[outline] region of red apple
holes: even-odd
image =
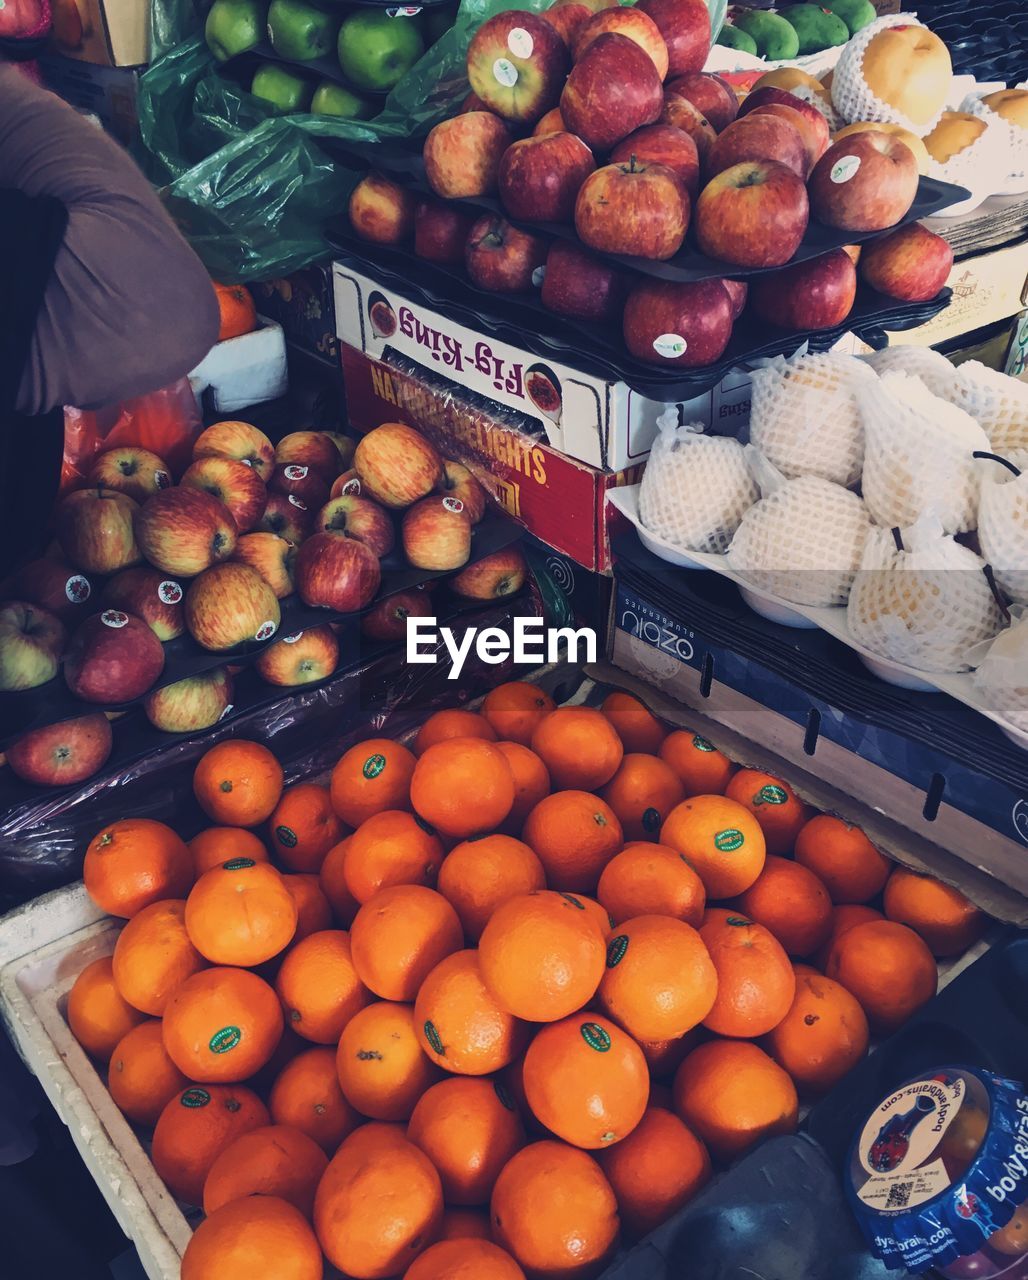
[[[351,194],[348,209],[351,226],[359,238],[375,243],[390,245],[399,244],[409,238],[413,229],[414,196],[409,191],[379,174],[372,173],[358,183]]]
[[[374,597],[381,582],[381,571],[378,559],[367,545],[334,533],[316,533],[305,542],[298,553],[295,572],[298,593],[305,604],[316,607],[324,607],[339,613],[352,613],[364,608]]]
[[[339,447],[333,433],[309,430],[303,430],[286,434],[275,447],[275,464],[294,464],[305,465],[322,475],[325,480],[330,482],[343,468]],[[354,442],[338,437],[349,446],[349,462],[352,458]]]
[[[689,135],[695,143],[701,163],[705,169],[707,161],[718,136],[712,124],[690,100],[682,95],[669,89],[665,91],[661,121],[672,126]]]
[[[874,231],[891,227],[906,215],[916,195],[919,182],[917,162],[910,148],[901,139],[883,132],[869,131],[850,135],[830,147],[815,166],[809,181],[811,209],[816,218],[827,225],[853,231]]]
[[[402,524],[402,540],[405,553],[410,564],[419,569],[438,571],[453,570],[466,564],[471,552],[472,523],[468,512],[460,499],[447,496],[426,498],[417,503],[405,513]]]
[[[711,279],[693,283],[680,284],[649,279],[633,288],[627,299],[623,320],[624,339],[631,354],[650,364],[695,367],[710,365],[719,359],[727,347],[732,331],[731,305],[728,294],[719,280]]]
[[[582,242],[593,249],[612,254],[631,255],[654,260],[667,260],[680,249],[689,223],[689,197],[681,183],[672,171],[659,164],[641,163],[633,157],[628,164],[612,164],[597,170],[582,186],[575,208],[575,227]]]
[[[702,70],[708,56],[711,44],[711,22],[706,0],[641,0],[636,7],[652,19],[663,37],[668,50],[670,76],[677,76],[689,72]]]
[[[233,517],[239,532],[245,533],[254,527],[263,512],[266,501],[266,484],[254,469],[241,461],[217,456],[209,456],[193,461],[181,478],[181,486],[207,492],[223,503]]]
[[[555,107],[543,115],[533,128],[531,135],[537,137],[544,136],[548,134],[568,132],[559,107]]]
[[[415,209],[414,251],[417,256],[426,260],[447,265],[463,264],[465,244],[475,220],[473,215],[437,201],[420,200]]]
[[[361,493],[361,481],[355,469],[351,467],[350,469],[340,474],[333,483],[330,493],[330,499],[345,494],[352,494],[359,497]],[[463,262],[463,246],[460,257]]]
[[[451,460],[443,460],[443,476],[435,491],[461,500],[473,525],[479,523],[484,515],[487,503],[486,490],[470,470],[461,464]]]
[[[809,221],[809,211],[805,186],[792,170],[773,162],[748,162],[732,166],[711,179],[700,195],[696,208],[695,222],[697,243],[702,252],[719,260],[746,267],[766,267],[782,265],[791,259],[801,243]]]
[[[80,783],[100,770],[110,756],[113,740],[110,723],[102,713],[93,713],[46,726],[29,732],[6,748],[7,763],[15,775],[23,781],[40,786],[69,786]]]
[[[743,313],[748,297],[748,287],[745,282],[724,278],[720,282],[728,294],[731,303],[733,323]]]
[[[159,490],[171,486],[172,478],[167,464],[153,452],[137,446],[123,446],[103,452],[95,459],[88,473],[89,483],[94,486],[108,488],[125,494],[140,503]]]
[[[380,558],[388,554],[394,548],[395,534],[391,518],[383,508],[368,498],[352,495],[342,495],[328,501],[315,518],[315,532],[335,532],[364,543]]]
[[[269,438],[257,428],[246,422],[231,420],[214,424],[201,433],[193,446],[193,459],[208,456],[223,456],[243,462],[252,467],[265,482],[269,479],[275,458],[275,450]]]
[[[386,423],[370,431],[358,442],[354,463],[361,487],[361,496],[370,498],[391,509],[401,509],[432,492],[443,474],[442,458],[426,438],[409,426],[397,423]]]
[[[818,117],[824,126],[824,130],[818,129],[811,124],[809,119],[793,106],[779,103],[771,103],[756,108],[744,118],[751,119],[763,116],[771,116],[784,120],[797,130],[803,140],[807,156],[808,174],[828,146],[827,123],[816,109],[811,107],[811,112]]]
[[[663,107],[661,81],[651,59],[639,45],[621,34],[605,33],[592,43],[572,69],[560,99],[560,111],[569,131],[581,138],[592,150],[605,152],[637,129],[658,119]]]
[[[694,138],[682,129],[670,124],[654,124],[640,129],[619,143],[610,154],[612,163],[627,163],[633,158],[644,164],[662,165],[673,172],[685,188],[691,200],[695,199],[699,189],[700,168],[699,155]]]
[[[790,169],[804,181],[807,174],[807,150],[799,130],[787,121],[771,116],[752,115],[737,120],[728,126],[716,139],[707,158],[705,167],[708,180],[728,168],[741,163],[776,161]]]
[[[90,488],[71,492],[58,504],[55,515],[55,532],[62,551],[76,567],[88,573],[108,574],[140,562],[141,556],[134,531],[134,520],[140,510],[137,503],[127,495],[101,488]]]
[[[515,594],[524,584],[529,570],[523,554],[517,546],[506,548],[490,555],[465,568],[450,581],[449,585],[456,594],[468,598],[482,600],[492,600]]]
[[[73,627],[95,608],[93,583],[64,560],[48,556],[27,563],[0,587],[0,598],[20,599],[39,606],[54,614],[69,627]]]
[[[304,502],[308,509],[315,510],[324,504],[328,499],[331,483],[323,474],[304,464],[296,463],[277,463],[267,487],[272,491],[295,497]]]
[[[361,633],[368,638],[387,641],[404,639],[407,632],[407,618],[412,617],[430,617],[435,615],[436,609],[427,590],[412,589],[397,593],[377,602],[361,619]]]
[[[490,111],[478,111],[464,114],[442,121],[432,129],[425,140],[423,155],[427,183],[437,195],[450,199],[488,195],[496,191],[500,160],[513,139],[507,124]]]
[[[186,594],[185,613],[187,629],[197,643],[207,651],[224,652],[250,641],[262,641],[270,638],[277,631],[281,618],[278,600],[274,592],[257,571],[242,563],[230,562],[213,566],[199,575],[190,586]]]
[[[661,80],[667,76],[669,63],[667,45],[653,20],[637,8],[616,6],[604,10],[587,20],[577,32],[572,48],[573,59],[577,62],[589,47],[600,35],[608,33],[620,34],[636,42],[650,57]]]
[[[281,600],[294,591],[293,572],[296,550],[294,543],[274,533],[266,531],[258,531],[244,535],[239,540],[231,559],[248,565],[256,571],[272,589],[277,598]]]
[[[276,492],[269,492],[264,512],[257,525],[257,530],[276,534],[281,538],[295,545],[299,545],[310,533],[313,527],[314,514],[304,501],[292,494],[288,495]]]
[[[575,35],[595,11],[580,0],[557,0],[557,2],[539,15],[553,27],[565,42],[569,49],[573,47]]]
[[[34,688],[51,680],[57,673],[67,637],[65,627],[58,618],[37,606],[20,601],[11,601],[0,605],[0,691],[16,691]]]
[[[486,214],[474,224],[466,246],[465,265],[472,282],[482,289],[499,292],[527,292],[532,288],[535,271],[545,263],[546,243],[534,236],[513,227],[504,219],[494,214]]]
[[[220,721],[232,704],[233,684],[232,676],[226,668],[218,668],[169,684],[148,694],[143,703],[144,714],[153,726],[165,732],[176,733],[198,732],[211,727]]]
[[[328,677],[334,672],[339,656],[339,646],[331,626],[325,625],[282,637],[260,654],[255,665],[258,673],[269,684],[286,687],[293,687],[319,681]]]
[[[779,271],[759,276],[752,281],[750,303],[752,312],[765,322],[790,330],[818,330],[834,328],[842,324],[850,313],[855,299],[857,279],[854,264],[844,250],[838,249]]]
[[[542,304],[554,313],[584,320],[609,321],[620,318],[627,290],[627,276],[568,241],[558,240],[551,245],[547,258],[541,296]]]
[[[160,641],[169,641],[184,633],[185,627],[183,608],[184,590],[180,583],[156,569],[141,566],[124,570],[109,581],[103,590],[100,601],[103,608],[118,610],[139,617],[148,624]]]
[[[190,577],[232,554],[238,538],[234,519],[224,504],[210,494],[197,489],[180,487],[160,492],[146,501],[136,514],[135,525],[136,537],[143,554],[150,563],[169,574]]]
[[[736,118],[739,108],[738,99],[730,84],[717,74],[692,71],[676,77],[666,85],[666,91],[688,100],[710,123],[716,132],[721,132]]]
[[[458,114],[464,114],[474,112],[487,112],[493,114],[484,102],[474,92],[469,92],[462,101]]]
[[[860,260],[861,276],[869,286],[889,297],[911,302],[927,301],[935,297],[946,284],[953,266],[953,250],[947,241],[918,223],[912,223],[865,245]]]
[[[143,620],[118,610],[106,610],[85,620],[76,631],[65,655],[64,676],[71,693],[87,702],[114,705],[130,702],[146,693],[161,675],[164,667],[164,651],[160,642]]]
[[[514,10],[498,13],[484,22],[473,36],[467,52],[467,72],[471,88],[487,106],[505,119],[528,124],[533,123],[557,102],[569,64],[568,50],[561,35],[539,15],[527,11]]]
[[[750,113],[763,107],[771,105],[785,106],[799,113],[807,123],[817,143],[817,154],[815,161],[827,148],[830,143],[831,137],[827,118],[817,106],[780,87],[770,85],[755,90],[747,95],[739,109],[739,116],[743,118]]]
[[[566,222],[573,217],[576,197],[584,181],[596,169],[592,153],[578,137],[566,132],[526,138],[513,143],[504,154],[499,170],[499,190],[501,201],[510,217],[528,222]]]

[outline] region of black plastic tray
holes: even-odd
[[[98,710],[124,710],[143,702],[150,692],[195,675],[227,665],[248,667],[267,648],[282,637],[332,622],[344,622],[356,616],[305,605],[295,593],[280,601],[281,622],[274,636],[263,642],[253,641],[225,653],[203,650],[187,633],[164,644],[165,666],[157,682],[139,698],[125,702],[101,705],[83,702],[70,693],[61,671],[46,684],[22,691],[0,693],[0,748],[28,731]],[[469,565],[519,540],[524,532],[511,518],[490,511],[474,529]],[[363,612],[368,612],[379,600],[443,577],[448,573],[419,570],[406,564],[398,548],[382,559],[382,585],[374,600]],[[94,579],[94,588],[102,594],[102,584]]]
[[[266,40],[252,48],[220,64],[218,68],[249,88],[253,72],[260,64],[271,63],[285,67],[313,81],[328,80],[363,98],[376,102],[384,102],[389,92],[368,90],[355,86],[344,74],[336,57],[330,56],[304,61],[288,59],[276,52],[270,42]]]
[[[627,269],[665,281],[687,283],[713,278],[745,279],[778,270],[783,267],[755,268],[741,267],[706,256],[695,246],[690,235],[681,250],[667,261],[600,253],[596,256]],[[330,150],[353,157],[426,196],[437,199],[426,179],[422,153],[400,143],[366,143],[330,140],[327,144]],[[928,217],[937,216],[945,209],[969,197],[971,193],[965,188],[921,176],[915,199],[907,213],[891,230]],[[830,227],[811,219],[799,248],[787,265],[792,265],[818,257],[841,247],[877,238],[887,232],[853,232]],[[573,226],[565,223],[530,223],[510,218],[499,200],[487,197],[473,197],[448,202],[500,214],[525,231],[580,243]]]
[[[466,327],[610,381],[623,382],[643,398],[662,403],[686,402],[707,392],[730,371],[750,361],[793,352],[805,341],[812,351],[825,351],[851,330],[874,348],[886,345],[885,330],[900,331],[924,324],[947,306],[952,292],[946,288],[931,302],[911,304],[896,302],[861,285],[853,311],[840,326],[827,330],[800,332],[777,329],[744,315],[737,324],[722,359],[706,367],[662,369],[635,359],[626,349],[620,325],[578,321],[558,316],[544,308],[537,294],[499,294],[479,289],[462,273],[417,258],[411,249],[372,245],[358,239],[347,226],[336,223],[326,231],[327,240],[353,269],[372,275],[378,282]]]

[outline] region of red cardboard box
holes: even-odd
[[[389,363],[378,361],[344,343],[340,343],[349,421],[359,431],[367,431],[389,420],[403,421],[423,432],[444,455],[470,467],[503,507],[539,539],[589,570],[608,571],[611,562],[606,520],[606,493],[614,487],[639,482],[643,464],[618,472],[600,470],[558,452],[541,439],[519,428],[530,420],[397,356]]]

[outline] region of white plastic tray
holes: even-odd
[[[856,641],[848,628],[846,608],[840,607],[810,607],[785,601],[754,586],[728,566],[724,555],[685,551],[644,527],[639,514],[639,485],[612,489],[606,499],[635,526],[645,547],[661,559],[685,568],[709,569],[734,582],[740,589],[747,604],[756,612],[774,622],[800,628],[819,628],[835,637],[855,652],[869,671],[887,682],[907,689],[946,693],[994,722],[1013,744],[1028,751],[1028,735],[985,704],[975,687],[970,673],[939,673],[925,672],[882,658]]]

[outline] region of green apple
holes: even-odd
[[[320,114],[360,120],[369,118],[375,113],[372,105],[341,85],[325,80],[320,83],[315,91],[310,109],[313,114]]]
[[[266,23],[267,7],[263,0],[214,0],[205,23],[205,40],[216,61],[224,62],[255,47],[263,39]]]
[[[325,56],[331,52],[338,28],[338,17],[303,0],[272,0],[268,11],[267,32],[272,46],[281,57],[294,61],[309,61]]]
[[[277,64],[267,63],[261,65],[253,77],[251,92],[254,96],[270,105],[276,114],[286,114],[305,110],[311,95],[311,85],[307,79]]]
[[[338,55],[341,68],[349,80],[359,89],[382,92],[391,90],[420,58],[424,51],[424,41],[418,27],[407,17],[391,17],[383,10],[359,9],[354,11],[343,21],[338,40]]]

